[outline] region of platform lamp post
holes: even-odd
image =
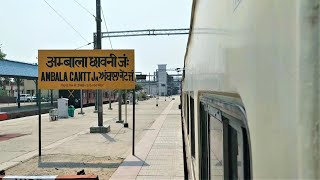
[[[159,83],[157,81],[157,92],[156,103],[156,107],[158,107],[158,106],[159,102],[158,104],[159,96]]]
[[[157,95],[156,100],[156,107],[158,107],[159,102],[158,104],[159,96],[159,86],[158,73],[158,69],[156,69],[156,75],[155,73],[157,88],[157,92],[156,97]]]
[[[149,71],[149,75],[148,79],[149,77],[148,86],[149,84],[148,91],[148,95],[150,95],[151,94],[150,89],[150,76],[151,76]]]

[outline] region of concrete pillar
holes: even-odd
[[[17,96],[18,108],[20,108],[20,78],[16,78],[15,80],[17,84]]]

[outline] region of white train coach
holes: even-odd
[[[320,179],[320,46],[319,16],[320,0],[193,0],[191,27],[184,63],[184,75],[182,85],[182,116],[186,165],[189,179]]]

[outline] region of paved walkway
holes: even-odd
[[[135,156],[131,155],[128,156],[112,176],[111,179],[139,179],[137,180],[146,179],[184,179],[182,136],[181,127],[180,112],[178,108],[179,102],[178,98],[175,100],[171,101],[167,107],[155,121],[154,123],[136,146],[135,152],[136,150]]]
[[[89,133],[89,127],[97,126],[97,113],[93,113],[94,107],[84,108],[85,115],[78,115],[79,108],[76,110],[74,118],[64,119],[60,119],[57,121],[49,121],[48,114],[42,114],[42,151],[43,155],[62,154],[67,154],[83,156],[91,156],[102,157],[109,156],[115,158],[124,158],[131,152],[132,126],[132,105],[128,105],[128,118],[129,128],[123,128],[123,124],[115,122],[118,120],[118,107],[117,103],[113,103],[113,110],[108,110],[109,104],[104,104],[104,125],[111,125],[111,132],[104,134],[93,134]],[[0,121],[0,138],[4,135],[16,135],[18,138],[13,138],[3,141],[0,140],[0,169],[7,169],[38,155],[38,115],[4,121]],[[155,108],[156,100],[154,99],[139,102],[136,106],[136,142],[139,142],[145,133],[148,132],[150,127],[168,105],[171,101],[164,101],[164,97],[159,100],[159,106]],[[124,106],[123,104],[122,116],[124,119]]]

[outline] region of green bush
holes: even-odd
[[[0,96],[7,96],[6,91],[0,88]]]
[[[145,100],[146,98],[147,97],[145,92],[140,92],[138,95],[138,99],[141,100]]]

